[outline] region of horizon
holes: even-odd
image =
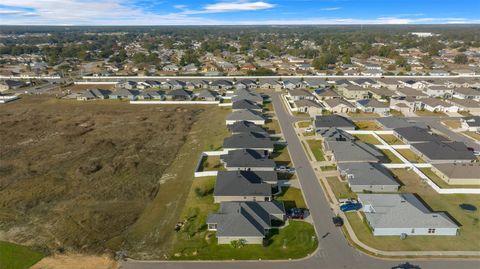
[[[480,19],[475,11],[480,9],[480,3],[475,1],[461,0],[455,2],[444,0],[427,0],[423,1],[403,0],[391,2],[386,5],[378,0],[364,0],[360,1],[346,0],[326,0],[322,1],[304,0],[293,1],[277,0],[207,0],[195,1],[191,0],[169,1],[139,0],[93,0],[25,0],[20,3],[14,0],[3,0],[0,6],[0,25],[47,26],[115,26],[218,26],[303,25],[434,25],[479,24]]]

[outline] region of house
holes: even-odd
[[[369,112],[381,114],[388,114],[390,110],[390,107],[388,102],[381,102],[375,99],[362,99],[364,100],[360,100],[356,101],[357,108],[362,111],[365,112]]]
[[[253,91],[252,91],[245,89],[238,89],[234,91],[232,99],[232,102],[235,102],[241,100],[248,100],[253,102],[259,105],[263,105],[263,97],[259,94]]]
[[[432,70],[428,72],[430,73],[429,74],[432,76],[449,76],[450,74],[449,72],[442,70]]]
[[[85,91],[81,94],[82,95],[77,96],[77,100],[81,100],[83,101],[97,99],[107,99],[111,93],[112,92],[108,90],[98,89],[90,89]]]
[[[230,130],[232,134],[245,133],[258,133],[266,135],[268,133],[263,128],[258,125],[255,125],[254,123],[247,121],[238,121],[233,124],[229,125],[228,126],[229,131]]]
[[[378,100],[385,99],[389,99],[395,95],[395,92],[386,88],[368,88],[369,96]]]
[[[296,88],[292,89],[287,89],[287,95],[290,99],[291,100],[296,101],[304,99],[311,100],[315,100],[315,96],[308,90],[303,88]]]
[[[185,81],[177,80],[169,80],[163,83],[161,87],[161,88],[167,90],[180,90],[186,88],[187,84]]]
[[[369,93],[368,89],[356,85],[353,85],[349,86],[339,86],[338,88],[338,92],[344,96],[347,99],[359,100],[368,98],[369,97]]]
[[[415,126],[425,129],[428,129],[428,127],[425,123],[421,122],[416,122],[405,118],[399,117],[389,116],[391,117],[386,117],[376,118],[376,122],[385,130],[392,130],[398,128],[410,127]]]
[[[453,89],[443,86],[430,86],[425,89],[424,88],[424,92],[429,96],[432,97],[451,98],[453,94]]]
[[[412,98],[415,99],[428,98],[428,95],[424,93],[421,91],[411,88],[398,88],[396,91],[396,95],[394,96],[399,96]]]
[[[193,64],[189,64],[183,67],[182,66],[182,71],[185,73],[191,73],[189,74],[196,73],[197,73],[199,69],[198,68],[196,65],[192,63]]]
[[[325,109],[331,112],[336,113],[346,113],[354,111],[356,111],[356,107],[354,105],[342,98],[335,98],[333,99],[328,99],[321,101],[325,104]]]
[[[368,78],[359,78],[349,82],[353,83],[352,84],[365,88],[380,88],[381,86],[378,82],[372,79]]]
[[[357,140],[354,136],[347,132],[341,129],[335,128],[328,128],[330,129],[325,129],[319,132],[318,135],[320,135],[324,141],[347,141],[351,142]]]
[[[435,142],[448,141],[448,139],[442,136],[434,134],[427,129],[416,126],[411,126],[407,127],[395,128],[392,134],[405,143],[409,144],[425,142]]]
[[[464,143],[460,142],[436,141],[430,141],[428,142],[416,143],[411,145],[411,150],[425,160],[430,163],[467,163],[476,160],[476,156],[474,154]]]
[[[163,71],[172,72],[178,72],[180,69],[178,65],[174,64],[167,64],[169,65],[165,65],[162,69]]]
[[[232,89],[233,87],[233,82],[229,80],[221,79],[217,80],[214,80],[210,85],[211,88],[217,90],[225,90]]]
[[[317,115],[321,115],[324,108],[322,105],[312,100],[308,99],[301,99],[293,102],[294,106],[295,107],[291,110],[294,111],[306,113],[309,113],[309,115],[313,116]]]
[[[268,158],[265,154],[265,151],[261,151],[250,149],[240,149],[238,150],[230,150],[226,155],[221,155],[220,161],[224,166],[227,171],[275,171],[276,164],[273,160]]]
[[[379,77],[381,77],[383,75],[383,71],[382,70],[372,69],[368,69],[363,71],[360,73],[364,76]]]
[[[207,80],[199,79],[194,79],[186,81],[186,85],[187,89],[191,90],[196,89],[208,88],[209,87],[209,83]]]
[[[366,163],[342,163],[338,164],[337,169],[341,175],[345,177],[351,190],[354,192],[363,192],[367,191],[378,192],[397,192],[400,185],[383,165],[374,163]]]
[[[125,82],[121,82],[117,83],[115,87],[118,89],[124,89],[131,90],[136,88],[137,86],[137,82],[133,81],[123,81]]]
[[[421,101],[425,110],[433,112],[458,112],[459,108],[456,106],[452,104],[437,98],[423,98],[425,99],[421,99]]]
[[[277,186],[265,182],[262,176],[270,176],[270,181],[278,180],[276,171],[218,171],[213,194],[215,203],[238,201],[236,202],[247,201],[272,201],[272,187]]]
[[[123,88],[122,88],[110,93],[108,98],[111,99],[123,99],[136,100],[139,93],[137,90],[130,90]]]
[[[330,158],[330,160],[337,162],[338,164],[342,163],[361,162],[378,162],[385,159],[384,155],[373,145],[358,141],[331,141],[327,140],[324,145],[325,151],[325,155]]]
[[[249,89],[258,87],[257,86],[257,84],[255,80],[247,79],[243,79],[241,80],[236,82],[235,86],[238,88],[238,85],[243,85],[243,87]]]
[[[276,79],[270,78],[260,78],[258,84],[259,87],[265,89],[274,89],[279,90],[283,87],[282,86]]]
[[[459,111],[464,111],[474,115],[480,115],[480,102],[472,100],[473,99],[461,99],[453,98],[446,101],[448,102],[456,106],[457,106]]]
[[[197,97],[199,100],[208,101],[216,101],[218,98],[218,94],[217,92],[206,89],[203,90],[199,92]]]
[[[176,90],[172,90],[166,93],[166,98],[169,100],[183,101],[187,101],[191,100],[193,96],[192,92],[187,90],[181,89],[174,89]]]
[[[480,132],[480,116],[472,116],[470,117],[464,117],[460,119],[462,128],[467,130],[468,131],[476,132]]]
[[[329,87],[323,87],[325,88],[321,88],[315,89],[314,94],[319,100],[324,100],[336,98],[341,98],[341,96],[331,88]]]
[[[390,100],[390,108],[399,111],[403,113],[407,113],[416,111],[417,110],[422,109],[422,106],[421,99],[417,99],[412,97],[399,96],[395,96],[397,97],[392,97]]]
[[[394,91],[400,86],[400,82],[395,78],[383,78],[379,80],[378,79],[378,84],[382,87],[386,88],[389,90]]]
[[[319,116],[315,117],[314,125],[317,133],[325,129],[333,128],[338,128],[344,130],[355,130],[356,126],[350,119],[337,115],[322,115],[324,116]]]
[[[408,88],[417,89],[415,90],[420,90],[426,87],[426,86],[423,82],[419,81],[411,80],[404,80],[406,81],[401,80],[400,82],[399,80],[400,86]]]
[[[474,163],[441,163],[433,164],[431,170],[436,174],[443,180],[448,184],[455,185],[480,185],[480,162]]]
[[[12,80],[6,79],[8,80],[2,81],[0,83],[0,92],[8,90],[15,90],[26,85],[25,84],[23,81],[16,80]]]
[[[455,88],[453,91],[453,97],[460,99],[471,99],[473,100],[480,101],[480,90],[471,88],[459,87],[461,88]]]
[[[210,231],[216,231],[216,236],[219,244],[230,244],[231,242],[240,240],[246,244],[262,244],[264,238],[268,235],[269,231],[272,227],[272,221],[275,220],[283,221],[285,218],[285,209],[283,203],[278,201],[270,201],[268,202],[225,202],[221,203],[218,213],[209,214],[207,218],[207,229]]]
[[[165,98],[165,93],[162,91],[150,91],[152,90],[148,91],[149,96],[150,94],[151,99],[158,100],[164,100]]]
[[[239,121],[248,121],[258,125],[264,125],[265,123],[265,119],[262,115],[262,114],[255,110],[243,109],[239,109],[241,110],[236,110],[229,114],[226,118],[226,125],[230,125],[235,123]]]
[[[273,152],[274,148],[274,144],[268,136],[263,133],[240,133],[238,134],[234,134],[229,137],[224,139],[223,148],[226,151],[241,149],[251,149],[265,152],[265,154]]]
[[[263,109],[261,106],[256,103],[249,100],[243,99],[242,99],[232,103],[232,111],[245,110],[245,109],[248,110],[255,111],[261,113]]]
[[[323,78],[305,78],[303,82],[307,87],[316,88],[324,88],[328,86],[329,85],[327,81]]]
[[[283,88],[288,89],[290,89],[299,88],[303,86],[303,83],[301,79],[290,78],[292,79],[282,81],[283,85]]]
[[[405,235],[412,236],[419,235],[423,236],[430,235],[456,236],[459,228],[457,224],[453,221],[444,213],[431,212],[414,194],[407,193],[397,194],[363,194],[359,193],[358,198],[359,202],[363,205],[363,210],[368,224],[371,228],[374,236],[396,236]]]

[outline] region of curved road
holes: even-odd
[[[298,177],[302,187],[304,195],[310,211],[319,240],[319,247],[315,253],[305,259],[292,261],[206,261],[202,262],[190,261],[129,261],[122,264],[122,269],[152,269],[156,268],[175,269],[221,269],[225,268],[232,269],[288,269],[297,268],[301,269],[320,268],[350,268],[361,269],[365,268],[372,269],[388,269],[408,261],[407,259],[399,260],[389,260],[374,258],[364,254],[349,245],[340,229],[334,226],[331,220],[333,213],[298,137],[295,132],[292,123],[296,120],[285,109],[278,93],[273,93],[272,100],[275,111],[284,136],[288,144],[288,148],[297,172]],[[423,269],[429,268],[436,269],[480,268],[480,260],[432,260],[426,259],[411,261],[411,264],[418,266]]]

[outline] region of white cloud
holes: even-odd
[[[342,8],[340,7],[325,7],[327,8],[322,8],[319,10],[326,11],[332,11],[339,10]]]
[[[236,2],[224,2],[213,4],[206,5],[204,8],[206,11],[217,12],[224,12],[235,11],[244,10],[242,11],[249,10],[259,10],[268,9],[274,7],[274,5],[272,4],[260,1],[256,2],[243,1],[240,1]]]

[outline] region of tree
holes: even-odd
[[[468,57],[464,54],[460,54],[455,56],[454,61],[457,64],[467,64],[468,62]]]
[[[336,62],[336,57],[332,54],[328,52],[323,54],[318,58],[316,58],[313,62],[313,67],[318,70],[322,70],[327,69],[329,64],[335,64]]]
[[[146,62],[146,55],[143,53],[135,53],[132,58],[133,62],[136,64],[138,64]]]
[[[265,68],[261,67],[255,70],[249,70],[247,71],[247,75],[252,76],[266,76],[275,75],[275,72],[274,72],[270,69]]]
[[[396,65],[400,67],[405,67],[407,65],[407,61],[404,57],[400,56],[398,56],[395,61]]]

